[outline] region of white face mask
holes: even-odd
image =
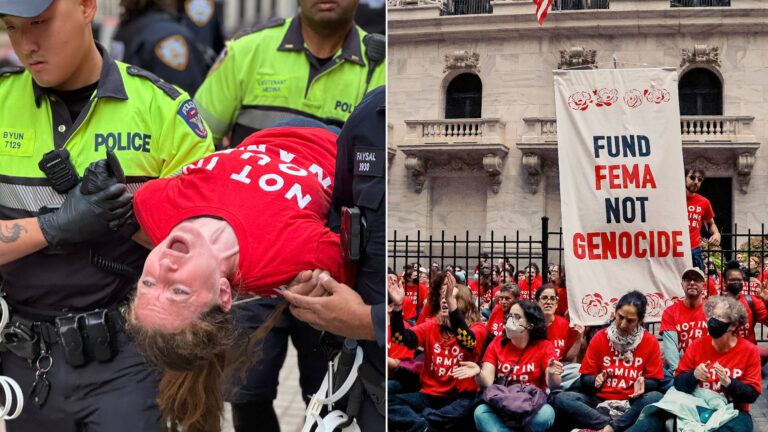
[[[521,325],[520,321],[513,318],[507,320],[504,328],[506,333],[507,337],[510,338],[515,335],[519,335],[527,329]]]

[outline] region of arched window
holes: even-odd
[[[481,118],[482,84],[479,77],[472,73],[462,73],[451,80],[446,89],[445,119],[460,118]]]
[[[704,68],[694,68],[685,73],[680,79],[679,84],[680,110],[680,115],[722,115],[723,111],[722,106],[722,84],[718,76],[713,72]]]

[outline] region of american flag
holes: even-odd
[[[546,17],[551,4],[553,0],[533,0],[537,7],[536,13],[539,24],[542,25],[544,20]]]

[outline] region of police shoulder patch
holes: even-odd
[[[214,63],[209,70],[206,76],[207,77],[214,73],[227,57],[228,55],[228,47],[225,46]]]
[[[186,41],[180,34],[174,34],[163,39],[155,45],[154,51],[161,62],[167,66],[179,71],[183,71],[186,69],[189,59],[189,49]]]
[[[213,0],[185,0],[185,11],[188,17],[199,27],[205,26],[213,16],[214,12],[214,5]]]
[[[138,76],[146,79],[150,81],[159,88],[166,94],[174,100],[178,98],[183,93],[171,84],[164,81],[154,74],[136,66],[131,65],[126,68],[127,73],[133,76]]]
[[[0,77],[1,77],[8,74],[17,74],[22,72],[26,69],[24,67],[20,66],[10,65],[12,66],[8,66],[0,68]]]
[[[204,139],[209,135],[206,127],[194,102],[190,98],[181,104],[177,112],[179,116],[183,119],[193,132],[199,137]]]
[[[265,22],[249,29],[238,32],[233,38],[234,41],[244,36],[255,33],[262,30],[269,28],[277,27],[282,25],[286,22],[284,18],[273,18]]]

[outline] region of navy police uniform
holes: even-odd
[[[152,10],[129,22],[120,24],[111,45],[111,51],[117,59],[140,67],[153,73],[164,80],[180,87],[192,95],[202,83],[207,72],[207,63],[195,36],[188,28],[177,21],[177,17],[168,12]]]
[[[213,65],[219,53],[225,47],[225,40],[222,22],[223,3],[221,1],[207,0],[185,0],[184,5],[184,12],[181,17],[181,23],[190,30],[197,42],[198,47],[203,53],[206,63],[206,71]]]

